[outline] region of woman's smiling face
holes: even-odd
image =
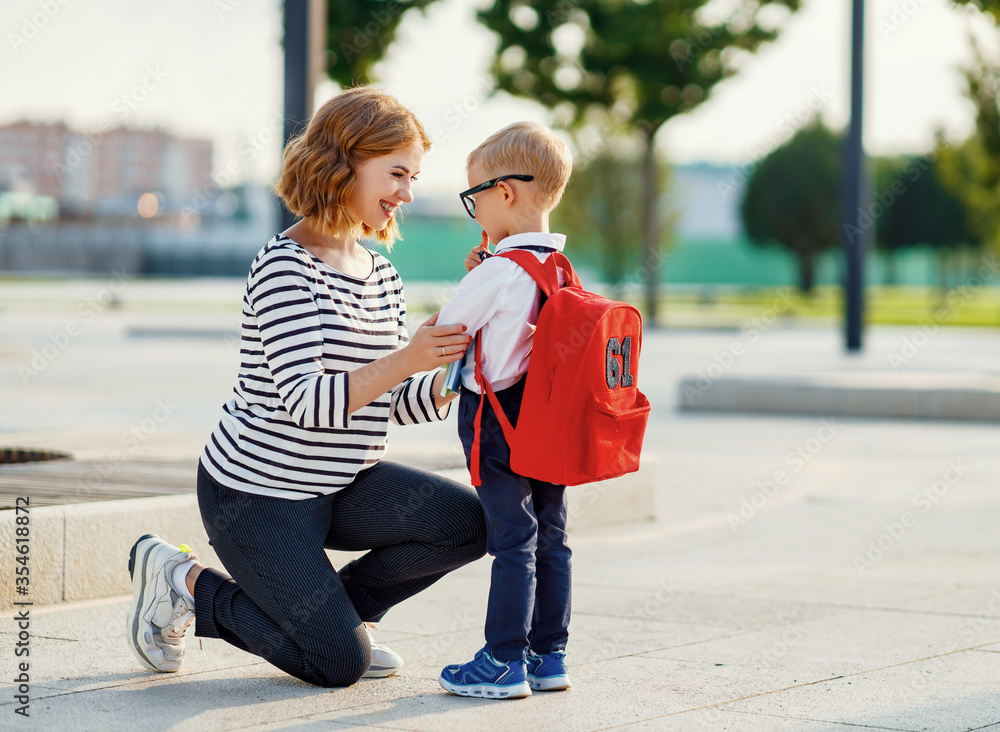
[[[418,140],[409,145],[386,155],[368,159],[354,166],[356,181],[350,203],[350,210],[355,220],[377,231],[383,230],[390,222],[400,204],[412,202],[413,196],[411,188],[421,165],[424,149]]]

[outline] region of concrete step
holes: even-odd
[[[911,373],[869,372],[842,372],[805,375],[747,376],[727,376],[712,380],[704,376],[682,378],[678,388],[678,404],[682,411],[738,412],[891,418],[989,421],[1000,421],[1000,376],[989,374],[933,372]]]
[[[131,546],[142,533],[154,533],[173,543],[188,543],[205,564],[223,568],[208,542],[194,492],[194,472],[186,483],[177,477],[191,466],[167,462],[158,477],[148,462],[123,471],[138,481],[128,489],[120,477],[115,491],[138,494],[144,491],[186,489],[181,494],[107,500],[111,486],[101,487],[103,498],[71,496],[74,502],[36,507],[35,489],[51,500],[52,495],[43,492],[44,485],[23,483],[20,495],[29,498],[27,509],[0,510],[0,566],[16,568],[18,542],[27,527],[27,565],[30,570],[26,595],[17,594],[18,585],[13,582],[0,583],[0,612],[11,610],[14,601],[30,600],[36,606],[114,596],[132,592],[126,563]],[[655,456],[644,456],[641,470],[617,479],[568,488],[569,530],[574,532],[611,525],[653,519]],[[468,471],[453,467],[434,471],[468,485]],[[329,551],[332,563],[338,567],[361,554]],[[75,461],[66,461],[62,467],[62,479],[67,478]],[[17,521],[27,515],[28,523]],[[85,462],[76,467],[87,469]]]

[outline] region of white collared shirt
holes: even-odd
[[[533,278],[512,260],[495,256],[486,259],[463,278],[451,300],[441,309],[437,324],[463,324],[473,334],[480,330],[483,375],[495,391],[512,386],[527,370],[539,309],[540,291]],[[511,235],[496,244],[496,253],[525,246],[542,246],[563,252],[566,237],[562,234],[533,232]],[[463,386],[478,394],[479,389],[475,381],[474,343],[467,353],[462,371]],[[528,250],[542,261],[549,254]],[[560,284],[564,281],[560,272]]]

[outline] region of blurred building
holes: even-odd
[[[216,183],[212,168],[212,141],[181,138],[161,129],[108,128],[81,134],[62,123],[18,122],[0,127],[0,270],[43,273],[64,273],[124,271],[136,274],[175,274],[244,275],[254,255],[277,230],[277,202],[265,185],[245,183],[231,186],[232,175],[225,175],[225,187]]]
[[[707,163],[674,166],[671,183],[663,202],[665,209],[676,217],[675,234],[679,240],[736,240],[743,236],[743,226],[740,213],[740,207],[744,194],[747,176],[741,167],[720,165]]]
[[[64,122],[46,123],[21,121],[0,127],[0,190],[51,197],[58,201],[63,217],[139,217],[138,201],[143,194],[153,194],[164,211],[189,206],[192,197],[212,184],[212,144],[210,140],[179,138],[161,129],[116,128],[83,133],[72,130]]]

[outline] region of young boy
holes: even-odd
[[[445,667],[438,682],[449,692],[462,695],[496,698],[528,697],[532,690],[567,689],[570,685],[564,661],[571,604],[570,550],[567,544],[565,487],[517,475],[510,469],[510,451],[488,399],[483,406],[479,464],[482,484],[477,488],[487,519],[487,549],[494,558],[485,629],[486,645],[470,663]],[[510,259],[489,256],[487,241],[495,242],[497,253],[514,249],[529,250],[542,260],[565,245],[565,235],[549,233],[549,214],[559,202],[570,175],[573,160],[566,144],[544,126],[525,122],[513,124],[491,136],[467,157],[469,190],[460,195],[467,210],[483,229],[483,243],[472,251],[465,266],[470,270],[438,317],[438,324],[464,324],[480,340],[482,371],[512,424],[516,424],[540,305],[540,291],[532,277]],[[481,396],[475,377],[475,359],[471,348],[462,370],[459,434],[470,466],[476,414]]]

